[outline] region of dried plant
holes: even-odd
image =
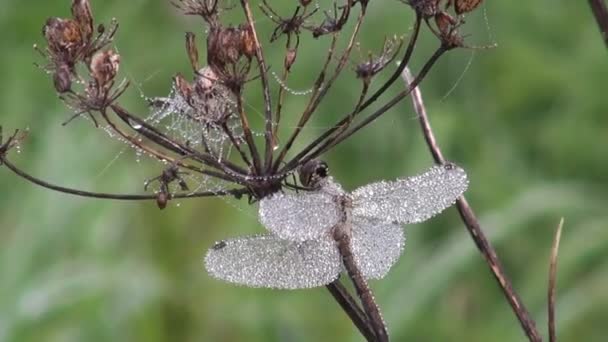
[[[370,6],[382,5],[368,0],[342,0],[323,8],[309,0],[294,1],[292,11],[282,15],[268,0],[261,1],[260,12],[276,25],[269,37],[261,37],[257,31],[250,1],[242,0],[237,4],[219,0],[171,0],[172,4],[186,15],[200,16],[205,24],[205,63],[201,63],[195,33],[186,33],[186,53],[192,68],[192,76],[175,74],[169,96],[148,98],[151,111],[145,115],[136,115],[120,104],[120,99],[129,86],[128,80],[118,81],[121,57],[110,45],[117,32],[118,24],[96,25],[88,0],[72,0],[71,18],[49,18],[43,28],[46,48],[35,48],[46,61],[39,66],[51,75],[55,91],[73,113],[64,123],[84,118],[141,153],[161,161],[165,166],[159,175],[146,181],[143,190],[153,189],[153,194],[112,194],[91,192],[54,185],[30,175],[9,161],[8,152],[24,140],[25,136],[16,133],[3,142],[0,135],[0,163],[28,181],[53,190],[88,197],[134,200],[155,200],[161,210],[174,198],[224,196],[247,197],[250,202],[258,201],[286,187],[306,190],[307,179],[295,184],[289,182],[290,176],[377,119],[409,95],[422,81],[442,55],[453,49],[467,47],[458,29],[464,24],[464,16],[478,7],[482,0],[403,0],[390,5],[408,8],[414,13],[413,27],[407,39],[390,34],[378,53],[371,53],[352,69],[347,68]],[[300,37],[306,34],[330,42],[303,108],[296,118],[297,124],[290,132],[282,127],[283,105],[289,89],[285,86],[298,60],[298,53],[303,47]],[[299,150],[294,150],[295,143],[340,76],[349,72],[361,81],[361,92],[350,108],[334,118],[336,122]],[[391,98],[381,100],[382,96],[398,79],[411,60],[423,26],[424,22],[439,42],[439,46],[403,90]],[[340,282],[336,281],[326,286],[365,337],[371,341],[386,341],[385,327],[377,328]],[[244,94],[250,85],[260,82],[263,101],[263,127],[252,127],[251,113],[246,110]],[[281,49],[284,57],[278,79],[280,86],[275,97],[271,96],[271,74],[267,60],[268,49]],[[232,26],[224,23],[224,13],[242,13],[240,25]],[[385,82],[377,82],[381,72],[389,75]],[[538,340],[532,322],[530,340]],[[377,109],[370,111],[370,105],[380,102]],[[281,144],[278,136],[287,136]],[[462,198],[458,205],[467,205]],[[523,303],[516,302],[524,311]]]

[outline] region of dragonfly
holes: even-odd
[[[466,171],[452,163],[434,166],[425,172],[415,176],[391,181],[382,181],[369,184],[348,193],[328,173],[327,163],[317,160],[311,160],[299,169],[300,182],[307,191],[280,192],[262,199],[259,205],[259,219],[269,232],[265,234],[235,238],[217,242],[208,252],[205,258],[206,270],[215,278],[245,286],[284,289],[312,288],[333,283],[344,270],[351,279],[370,322],[377,334],[385,334],[383,321],[366,280],[383,278],[399,258],[404,248],[405,238],[401,225],[422,222],[450,207],[467,190],[468,182]]]

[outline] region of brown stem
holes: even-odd
[[[320,155],[349,137],[378,118],[410,94],[413,90],[426,76],[433,66],[446,51],[448,51],[442,44],[434,53],[425,64],[422,68],[420,72],[408,87],[390,100],[384,105],[373,113],[369,115],[362,121],[344,133],[333,138],[329,139],[307,156],[300,161],[300,163],[304,163]],[[305,149],[293,159],[300,158]],[[284,168],[286,169],[291,166],[291,162]]]
[[[339,37],[339,32],[335,32],[332,37],[332,41],[329,48],[325,62],[315,82],[313,92],[309,101],[299,120],[298,124],[282,149],[273,167],[274,171],[278,170],[280,164],[284,159],[287,153],[292,146],[295,140],[312,114],[312,109],[316,99],[323,86],[323,84],[327,70],[335,52],[336,45]]]
[[[227,160],[220,163],[211,155],[201,153],[198,151],[167,137],[155,128],[117,104],[113,104],[111,107],[114,112],[123,122],[148,139],[162,147],[181,156],[187,156],[192,159],[211,167],[225,172],[232,175],[248,175],[247,171]],[[135,130],[134,125],[141,126]]]
[[[355,110],[348,114],[331,128],[326,131],[322,134],[288,162],[286,167],[282,169],[287,172],[297,164],[298,164],[303,157],[335,132],[338,128],[342,127],[349,120],[351,120],[362,111],[378,99],[395,80],[398,79],[401,71],[410,61],[420,29],[420,17],[417,16],[414,28],[414,33],[409,42],[406,51],[396,72],[390,77],[388,81],[384,84],[362,104],[356,107]],[[274,168],[278,168],[278,164],[276,164]],[[283,153],[281,157],[285,157]],[[285,147],[288,148],[289,145]]]
[[[157,194],[121,194],[103,193],[84,191],[55,185],[35,177],[22,170],[7,160],[5,156],[0,156],[1,165],[5,165],[10,170],[17,175],[32,183],[48,189],[60,192],[77,196],[102,199],[127,200],[157,200]],[[174,194],[170,195],[172,199],[179,198],[186,198],[207,197],[233,195],[233,196],[238,197],[249,193],[249,189],[233,189],[229,190],[217,191],[214,192],[210,191],[202,192]]]
[[[251,10],[250,5],[248,0],[241,0],[241,5],[245,13],[248,25],[251,29],[255,47],[257,61],[260,72],[260,77],[262,85],[265,108],[264,107],[265,119],[265,147],[264,172],[258,172],[261,174],[270,171],[272,164],[273,138],[272,123],[272,105],[270,93],[270,89],[268,79],[268,72],[263,53],[257,34],[254,24],[253,16]]]
[[[556,294],[557,272],[557,260],[559,247],[564,220],[563,217],[559,223],[554,239],[551,252],[549,274],[548,297],[548,324],[549,342],[556,342],[557,340],[555,321],[555,310]]]
[[[608,10],[603,0],[588,0],[590,6],[597,23],[605,45],[608,47]]]
[[[354,298],[350,294],[346,288],[342,284],[339,279],[325,286],[336,301],[345,312],[367,341],[375,341],[375,336],[368,323],[365,314],[361,309]]]
[[[237,108],[246,144],[248,145],[251,156],[252,156],[254,168],[253,172],[257,175],[261,174],[260,156],[254,142],[251,129],[243,106],[242,94],[237,94]]]
[[[279,162],[281,162],[286,155],[287,152],[303,128],[310,119],[320,103],[328,92],[335,81],[341,73],[347,62],[363,22],[365,15],[365,7],[362,7],[360,12],[352,34],[346,47],[343,52],[335,69],[331,77],[323,84],[318,86],[319,91],[315,93],[304,112],[297,126],[280,155],[275,164],[275,169],[278,168]],[[330,51],[333,51],[333,45]]]
[[[506,274],[502,265],[493,247],[486,237],[474,212],[463,195],[457,201],[457,208],[461,218],[475,243],[481,253],[502,290],[504,295],[511,306],[520,323],[522,328],[530,341],[536,342],[543,341],[532,318],[517,293],[513,288],[510,280]],[[426,142],[436,164],[444,164],[445,160],[437,143],[433,132],[425,109],[420,90],[416,87],[412,94],[412,100],[421,125]],[[412,77],[406,67],[402,75],[407,85],[412,83]]]

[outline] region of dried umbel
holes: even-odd
[[[251,66],[251,60],[255,54],[253,38],[251,27],[244,25],[237,27],[222,27],[212,28],[207,38],[207,62],[214,72],[221,77],[222,81],[236,92],[239,92],[243,84],[246,80]]]
[[[294,1],[293,9],[285,12],[276,10],[269,1],[262,1],[259,8],[276,26],[268,36],[260,36],[256,30],[252,7],[248,0],[241,1],[239,7],[220,0],[176,0],[171,2],[186,14],[200,16],[205,22],[205,52],[200,54],[195,33],[187,33],[185,41],[186,53],[192,69],[192,75],[175,74],[170,96],[150,98],[151,114],[141,117],[133,114],[118,103],[119,96],[126,90],[128,82],[117,82],[121,57],[112,49],[102,48],[111,41],[116,31],[115,24],[108,30],[100,26],[95,36],[93,14],[88,0],[74,0],[72,4],[72,18],[50,18],[43,29],[48,45],[43,53],[48,62],[45,67],[53,76],[54,89],[75,113],[71,119],[86,115],[97,125],[99,120],[106,130],[130,144],[139,152],[200,175],[198,179],[219,179],[224,188],[231,184],[237,186],[228,193],[238,194],[247,193],[252,200],[258,200],[278,190],[286,184],[286,179],[301,166],[318,157],[375,120],[409,94],[415,85],[419,84],[442,54],[451,49],[465,45],[457,30],[464,21],[447,13],[452,6],[458,16],[479,7],[480,1],[402,0],[415,10],[416,20],[407,45],[402,38],[386,39],[380,51],[364,58],[352,69],[345,67],[352,63],[352,50],[361,44],[357,41],[359,33],[364,25],[369,2],[355,0],[312,6],[310,1]],[[281,119],[285,99],[296,92],[288,88],[288,81],[298,62],[301,34],[327,40],[329,48],[320,59],[318,73],[308,90],[300,94],[309,97],[292,130],[285,132]],[[345,70],[351,70],[364,84],[356,102],[336,119],[335,123],[305,145],[297,145],[298,139],[337,80]],[[368,110],[393,84],[412,57],[422,22],[432,20],[435,25],[429,27],[442,42],[442,46],[430,57],[408,89],[387,100],[374,111]],[[263,109],[251,110],[245,102],[244,94],[248,85],[257,81],[261,82]],[[224,22],[222,15],[228,11],[236,11],[240,8],[244,19],[235,25]],[[283,48],[282,60],[268,62],[266,49]],[[253,127],[253,114],[262,118],[262,127]],[[378,83],[376,76],[384,72],[390,73],[385,81]],[[271,91],[272,86],[279,86],[275,98]],[[286,43],[275,44],[284,35]],[[206,64],[199,60],[201,54],[206,56]],[[302,146],[299,151],[292,151],[293,146]],[[204,195],[216,195],[215,191]]]
[[[73,0],[70,18],[51,17],[42,30],[47,44],[46,49],[38,49],[46,60],[43,68],[52,75],[54,89],[74,113],[70,119],[86,117],[110,135],[136,150],[138,155],[154,158],[162,164],[160,175],[147,182],[144,191],[154,191],[146,194],[100,194],[56,186],[30,176],[13,166],[6,157],[13,141],[0,146],[0,162],[26,179],[55,190],[93,197],[155,201],[159,208],[166,208],[174,198],[223,196],[246,197],[252,202],[260,201],[288,187],[309,191],[327,179],[327,166],[316,161],[319,157],[376,120],[406,97],[427,75],[443,54],[464,44],[458,30],[464,22],[462,16],[478,7],[481,1],[402,0],[414,10],[413,28],[407,32],[387,32],[385,37],[397,37],[407,33],[408,40],[397,38],[385,39],[380,51],[353,62],[352,50],[365,45],[357,41],[366,22],[368,6],[389,6],[383,3],[360,0],[342,0],[330,3],[301,0],[289,2],[290,8],[284,12],[267,0],[261,1],[260,10],[275,26],[270,32],[262,33],[256,29],[255,12],[249,0],[234,2],[218,0],[171,0],[184,14],[202,17],[205,26],[199,30],[205,35],[201,40],[193,33],[186,33],[185,50],[192,74],[175,73],[169,96],[148,98],[151,104],[149,113],[135,115],[118,101],[128,85],[128,81],[118,81],[121,59],[126,58],[107,46],[113,39],[117,27],[115,23],[108,28],[95,25],[89,0]],[[361,90],[353,103],[342,102],[343,112],[324,113],[325,127],[308,141],[303,141],[304,131],[318,114],[321,106],[345,71],[362,81]],[[405,89],[394,92],[392,97],[385,96],[413,57],[424,22],[441,42],[441,46],[423,63],[419,73]],[[317,58],[305,72],[312,74],[312,81],[299,93],[288,86],[295,73],[301,72],[299,53],[307,53],[306,59]],[[369,319],[352,319],[369,339],[384,341],[370,330]],[[304,103],[299,110],[283,110],[289,96],[300,96]],[[325,43],[305,46],[301,35],[308,35]],[[299,169],[302,186],[291,184],[291,178]],[[338,298],[340,302],[349,304],[348,312],[357,312],[356,304]],[[258,108],[247,102],[253,97],[264,104]],[[230,10],[233,14],[230,22],[223,16]],[[207,45],[201,49],[196,45],[199,40]],[[289,126],[281,118],[290,115]],[[318,46],[327,46],[326,51],[318,51]],[[392,6],[408,7],[396,2]],[[270,49],[279,49],[278,53],[271,53]],[[249,87],[256,82],[260,88]]]
[[[225,123],[229,116],[235,113],[235,98],[230,89],[225,86],[219,79],[211,67],[205,67],[198,70],[193,85],[185,80],[183,76],[179,74],[174,77],[174,86],[178,95],[190,106],[190,110],[186,110],[184,114],[189,116],[191,119],[209,124],[221,125]]]
[[[92,57],[90,65],[91,75],[99,88],[104,88],[108,86],[114,79],[119,69],[120,60],[120,56],[112,50],[105,51],[99,52]]]
[[[410,5],[426,22],[429,27],[442,42],[445,48],[450,49],[458,47],[465,47],[463,38],[456,29],[464,23],[463,14],[471,12],[481,5],[484,0],[399,0]],[[454,17],[446,11],[453,5],[455,14],[459,17]],[[436,25],[436,29],[430,24],[429,19],[434,19]],[[441,9],[442,1],[444,4],[444,9]]]

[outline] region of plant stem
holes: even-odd
[[[603,0],[588,0],[592,12],[595,18],[601,34],[602,34],[602,38],[606,46],[608,47],[608,10]]]
[[[461,196],[457,201],[457,208],[462,220],[470,234],[477,247],[481,253],[502,290],[505,297],[511,306],[520,323],[522,328],[530,341],[536,342],[543,341],[530,314],[524,305],[516,291],[513,288],[510,280],[506,274],[502,265],[493,247],[486,237],[481,227],[478,219],[464,196]],[[426,111],[419,88],[417,86],[411,94],[415,110],[418,116],[425,140],[435,162],[439,164],[444,164],[445,160],[432,130]],[[401,75],[405,81],[407,87],[414,80],[407,67]]]

